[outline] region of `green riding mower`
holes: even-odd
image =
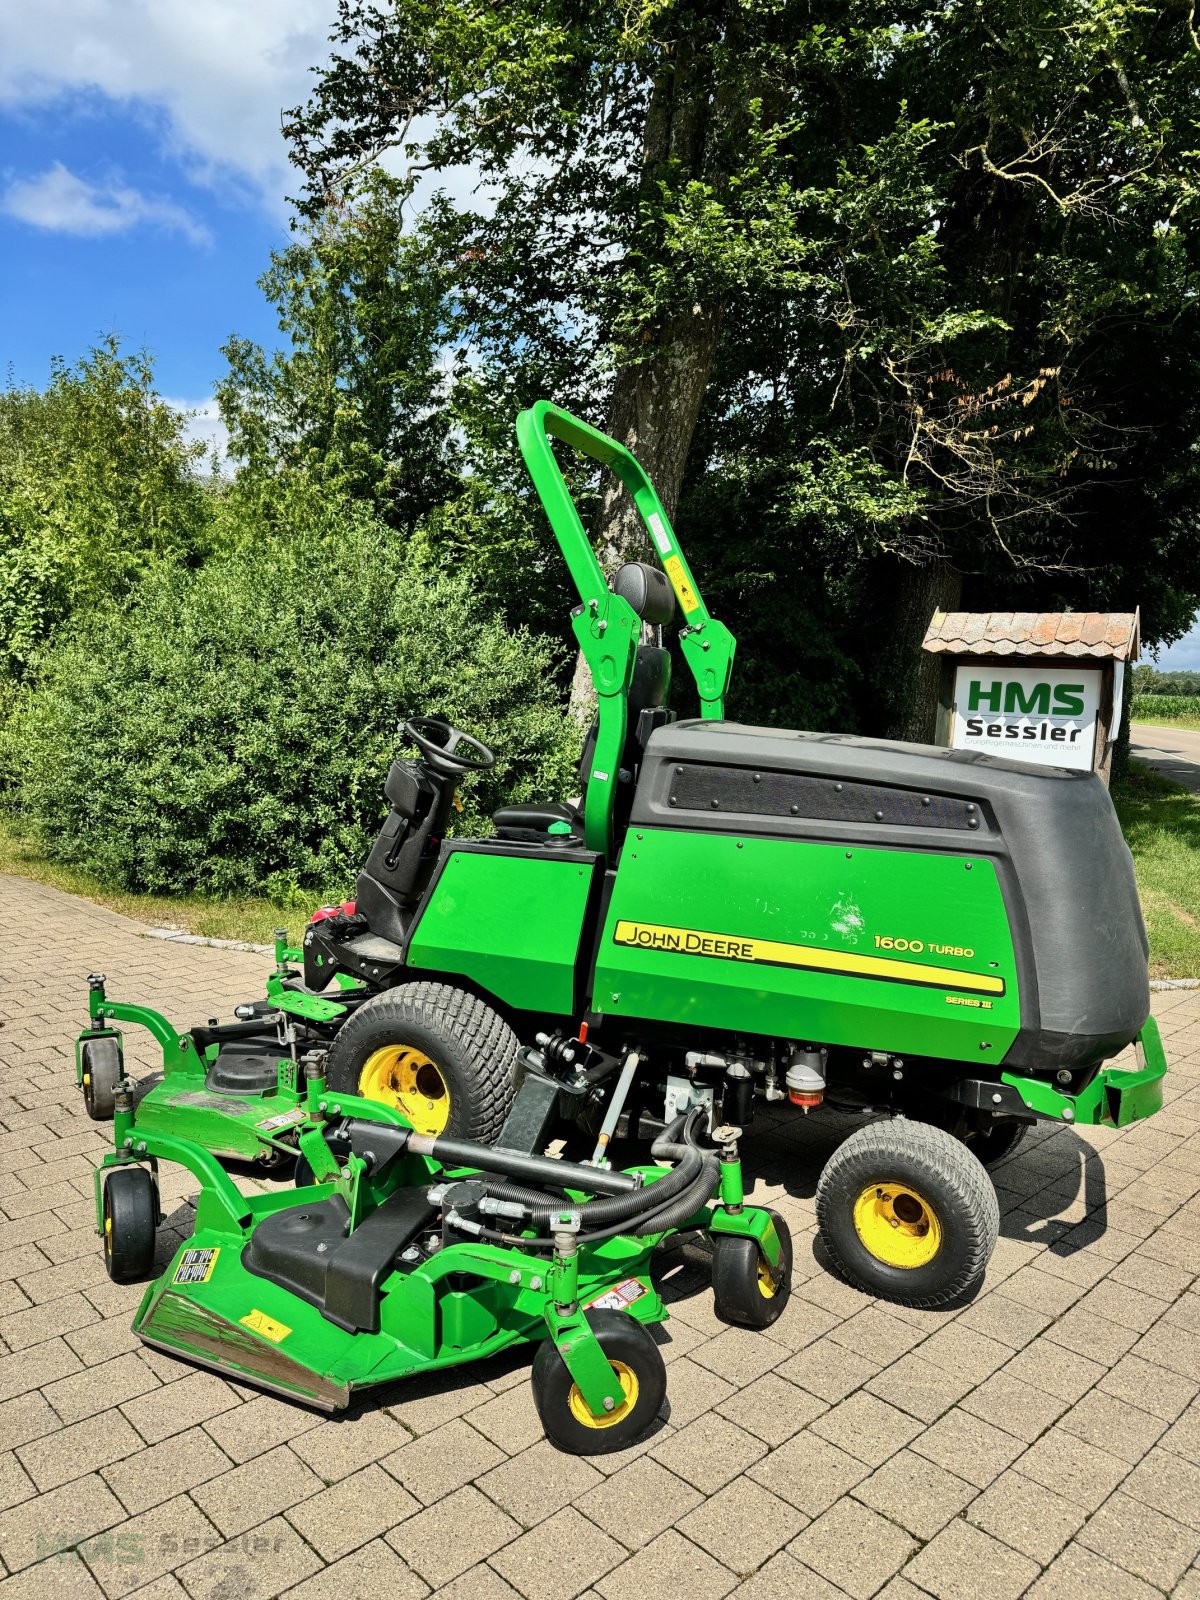
[[[837,1269],[869,1292],[921,1307],[952,1301],[980,1278],[997,1236],[997,1202],[984,1167],[1007,1155],[1034,1122],[1124,1126],[1159,1109],[1166,1063],[1149,1007],[1147,947],[1129,855],[1105,788],[1095,775],[931,747],[742,725],[724,718],[735,640],[708,610],[653,486],[627,449],[545,401],[518,417],[518,441],[580,599],[570,617],[599,705],[581,757],[578,796],[500,808],[490,839],[447,838],[457,783],[494,760],[480,741],[436,719],[405,724],[419,757],[394,761],[385,780],[388,814],[349,902],[317,912],[296,950],[280,939],[265,996],[238,1007],[233,1020],[179,1031],[154,1011],[110,1001],[96,977],[77,1070],[92,1115],[110,1115],[123,1070],[120,1023],[148,1026],[163,1050],[163,1077],[137,1100],[134,1129],[193,1140],[219,1156],[305,1162],[303,1056],[322,1050],[330,1091],[361,1096],[400,1114],[418,1135],[494,1144],[512,1109],[522,1046],[564,1056],[591,1043],[635,1065],[619,1094],[555,1089],[556,1109],[602,1164],[612,1136],[645,1137],[699,1106],[710,1124],[749,1126],[758,1107],[803,1113],[822,1103],[861,1120],[828,1161],[817,1186],[817,1225]],[[627,562],[606,582],[552,450],[557,439],[614,472],[637,504],[655,562]],[[677,721],[669,708],[671,625],[702,714]],[[1131,1044],[1138,1058],[1130,1070],[1105,1064]]]
[[[420,1134],[392,1107],[328,1089],[323,1051],[308,1052],[302,1063],[304,1091],[294,1132],[305,1168],[303,1186],[245,1198],[209,1151],[193,1140],[139,1127],[128,1079],[115,1088],[115,1148],[96,1171],[97,1214],[110,1276],[124,1283],[149,1276],[156,1252],[159,1161],[179,1162],[200,1181],[194,1232],[142,1298],[133,1328],[150,1345],[324,1410],[344,1409],[359,1389],[481,1358],[520,1343],[538,1343],[531,1374],[535,1403],[547,1435],[560,1449],[593,1455],[623,1449],[654,1428],[667,1391],[664,1360],[647,1326],[668,1316],[651,1276],[652,1253],[673,1230],[701,1230],[712,1239],[715,1309],[726,1322],[769,1327],[785,1308],[790,1288],[791,1244],[786,1224],[773,1212],[745,1204],[735,1128],[714,1129],[715,1148],[700,1140],[701,1107],[681,1115],[651,1147],[654,1164],[620,1172],[541,1155],[557,1094],[578,1095],[581,1075],[594,1093],[615,1095],[631,1076],[630,1064],[578,1043],[567,1051],[523,1053],[523,1080],[496,1147],[444,1135]]]

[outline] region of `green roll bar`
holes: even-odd
[[[642,624],[628,601],[611,593],[552,449],[553,437],[612,470],[632,497],[685,619],[679,636],[685,659],[695,681],[704,718],[722,719],[736,643],[730,631],[708,611],[656,491],[634,455],[621,444],[548,401],[540,401],[517,417],[517,439],[530,476],[544,507],[582,605],[571,621],[598,699],[598,730],[585,796],[585,842],[588,848],[611,857],[617,774],[627,732],[627,700]]]

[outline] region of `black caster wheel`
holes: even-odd
[[[898,1118],[862,1126],[836,1149],[822,1172],[816,1190],[817,1227],[834,1264],[846,1279],[869,1294],[910,1306],[931,1308],[955,1301],[982,1278],[998,1237],[999,1211],[995,1190],[980,1160],[955,1136],[932,1125]]]
[[[772,1211],[771,1215],[781,1246],[780,1262],[772,1270],[753,1239],[721,1234],[713,1236],[713,1256],[712,1275],[715,1312],[723,1321],[752,1328],[764,1328],[773,1324],[784,1310],[790,1294],[793,1253],[789,1226],[779,1214]]]
[[[90,1119],[100,1121],[111,1121],[114,1115],[115,1103],[115,1090],[123,1075],[122,1051],[116,1037],[106,1036],[84,1041],[81,1048],[82,1087],[85,1106]]]
[[[597,1310],[586,1317],[620,1382],[623,1398],[613,1411],[596,1417],[590,1410],[551,1338],[544,1339],[537,1352],[531,1374],[534,1403],[548,1439],[559,1449],[578,1456],[614,1453],[640,1441],[652,1428],[666,1396],[666,1368],[661,1354],[649,1331],[625,1312]]]
[[[103,1241],[105,1265],[111,1279],[118,1283],[131,1283],[147,1279],[152,1273],[159,1211],[156,1185],[149,1170],[140,1166],[114,1168],[105,1182],[103,1196]]]

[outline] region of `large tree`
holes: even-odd
[[[777,666],[813,641],[864,684],[861,722],[923,732],[929,704],[915,649],[933,606],[1011,598],[1024,605],[1146,602],[1149,638],[1177,634],[1200,591],[1193,520],[1196,334],[1193,165],[1200,49],[1187,0],[901,0],[883,16],[874,0],[659,0],[628,8],[594,0],[341,1],[333,59],[287,125],[311,218],[326,216],[381,159],[390,162],[404,191],[431,184],[419,227],[451,285],[446,328],[469,353],[476,417],[497,418],[546,382],[633,445],[674,512],[686,471],[690,488],[681,512],[720,560],[718,580],[733,606],[760,624],[765,586],[807,563],[826,593],[771,628]],[[597,538],[608,560],[635,550],[640,535],[627,502],[608,484],[597,497]]]

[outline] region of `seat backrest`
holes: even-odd
[[[639,645],[627,702],[627,724],[618,782],[621,790],[627,789],[631,797],[645,744],[654,729],[672,720],[672,714],[666,709],[670,694],[671,678],[671,661],[668,649],[655,645]],[[580,790],[585,790],[590,776],[598,728],[598,721],[593,719],[582,748],[579,766]]]

